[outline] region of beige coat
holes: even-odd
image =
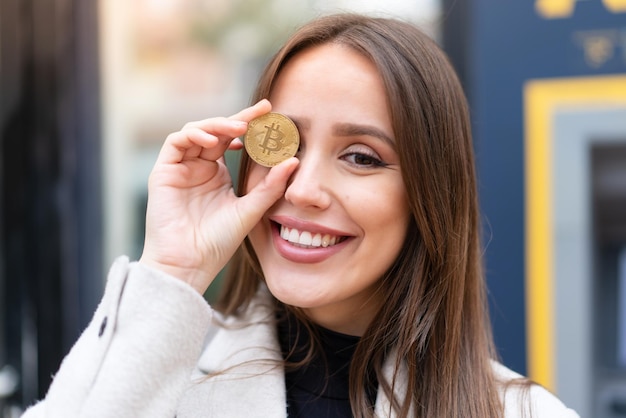
[[[23,418],[62,417],[158,418],[221,417],[231,418],[286,417],[284,373],[276,361],[280,361],[280,351],[270,309],[259,299],[252,305],[247,318],[226,320],[226,326],[216,326],[212,311],[203,298],[189,286],[164,274],[120,258],[112,266],[104,296],[91,322],[63,362],[44,400],[27,410]],[[543,388],[535,387],[530,392],[534,418],[577,418],[576,414]],[[506,418],[521,417],[521,394],[510,388],[505,394]],[[379,417],[392,416],[389,401],[380,390],[375,410]],[[503,378],[519,376],[503,366],[494,362],[494,371]],[[227,371],[207,380],[207,372]],[[391,367],[385,367],[386,374],[391,374]],[[260,363],[259,358],[271,360]]]

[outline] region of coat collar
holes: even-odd
[[[215,326],[209,333],[206,346],[199,360],[195,382],[185,396],[181,410],[189,408],[190,416],[221,416],[249,418],[258,416],[269,417],[286,417],[286,391],[284,379],[284,372],[271,298],[268,291],[262,290],[243,317],[216,318]],[[375,410],[376,417],[393,417],[391,403],[379,386]],[[402,368],[396,381],[395,392],[397,396],[406,392],[406,368]],[[382,372],[390,382],[393,374],[393,361],[386,360]],[[180,413],[179,417],[186,416]]]

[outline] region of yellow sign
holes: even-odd
[[[554,250],[553,189],[552,143],[553,119],[557,111],[565,109],[584,109],[622,107],[626,106],[626,75],[528,80],[524,86],[525,153],[526,241],[526,310],[528,373],[530,378],[552,390],[556,390],[555,330],[554,259]]]
[[[572,16],[574,12],[577,0],[535,0],[535,9],[540,16],[547,19],[552,19],[567,18]],[[626,13],[626,0],[595,0],[597,1],[601,1],[606,9],[613,13]]]

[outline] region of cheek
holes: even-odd
[[[385,204],[379,207],[378,213],[370,215],[379,222],[381,223],[377,225],[378,232],[382,235],[381,240],[390,240],[394,243],[397,243],[397,251],[405,240],[411,215],[406,197],[403,189],[399,188],[394,192],[381,199],[380,194],[378,197],[379,201],[384,200]]]
[[[409,222],[410,212],[405,190],[402,182],[396,181],[391,182],[382,182],[375,185],[368,185],[361,195],[355,194],[346,194],[344,198],[352,207],[356,207],[365,219],[370,223],[381,223],[387,225],[397,226],[401,229],[406,227]],[[398,228],[392,227],[393,231]]]

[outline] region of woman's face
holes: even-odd
[[[378,71],[370,61],[350,48],[335,43],[308,48],[294,56],[281,71],[270,97],[274,111],[286,114],[296,122],[301,136],[300,164],[290,181],[284,195],[266,214],[249,235],[271,293],[283,303],[303,308],[311,320],[329,329],[355,335],[361,335],[383,302],[380,292],[376,292],[378,282],[397,257],[404,241],[409,221],[409,212],[384,87]],[[267,173],[267,168],[254,164],[248,176],[248,187],[255,186]]]

